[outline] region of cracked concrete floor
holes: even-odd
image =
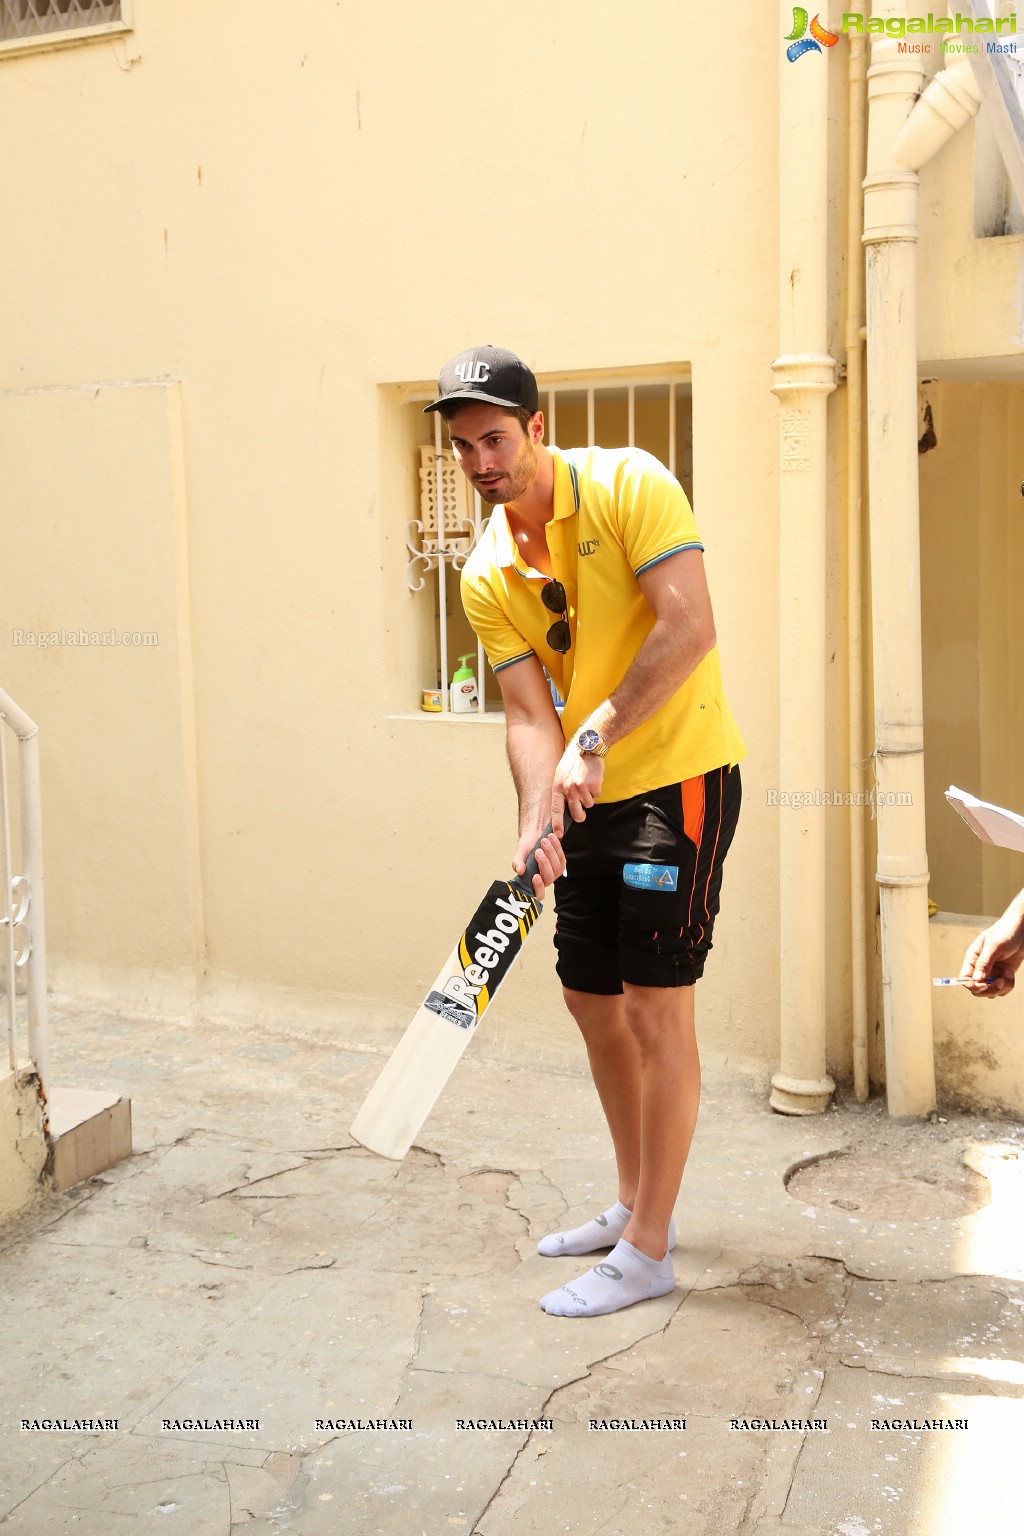
[[[771,1115],[762,1092],[721,1063],[709,1062],[699,1130],[679,1203],[676,1293],[606,1319],[547,1318],[536,1298],[589,1261],[540,1259],[537,1236],[601,1208],[614,1195],[610,1151],[587,1075],[500,1060],[483,1039],[464,1060],[408,1160],[396,1166],[352,1144],[346,1129],[385,1052],[289,1029],[131,1018],[65,999],[53,1007],[56,1080],[131,1094],[136,1152],[130,1161],[67,1194],[48,1196],[0,1234],[4,1304],[0,1330],[0,1528],[14,1536],[272,1536],[442,1536],[674,1533],[690,1536],[955,1536],[1020,1532],[1024,1404],[1024,1129],[959,1115],[925,1126],[891,1126],[879,1101],[800,1121]],[[23,1431],[21,1419],[117,1419],[117,1431]],[[459,1429],[458,1421],[550,1420],[550,1430]],[[592,1423],[685,1419],[685,1429],[592,1429]],[[408,1429],[367,1431],[324,1428],[341,1420],[412,1421]],[[184,1429],[188,1420],[258,1421],[258,1427]]]

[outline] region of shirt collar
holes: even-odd
[[[551,450],[554,466],[553,501],[553,521],[558,521],[576,515],[579,510],[579,477],[576,465],[553,446]],[[509,526],[505,507],[500,505],[493,508],[490,518],[490,525],[493,531],[495,556],[498,567],[513,567],[525,573],[525,568],[518,556],[518,549]]]
[[[578,514],[580,507],[579,473],[575,463],[556,448],[552,447],[551,451],[554,464],[554,482],[553,491],[554,509],[553,520],[557,521]]]
[[[489,520],[490,526],[493,532],[495,557],[499,567],[516,567],[517,548],[508,523],[505,507],[500,505],[493,508]]]

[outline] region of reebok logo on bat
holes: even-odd
[[[498,899],[495,904],[497,908],[512,915],[516,920],[517,926],[520,919],[532,910],[533,904],[533,897],[516,897],[510,889],[508,899],[504,898]]]
[[[506,885],[502,896],[495,896],[493,887],[488,899],[475,914],[459,946],[462,963],[458,971],[445,980],[441,991],[431,991],[424,1005],[462,1028],[472,1028],[478,1017],[478,998],[486,987],[492,992],[500,982],[518,951],[519,943],[512,944],[512,937],[520,934],[522,924],[531,925],[536,913],[536,905],[532,898],[519,895]]]
[[[454,977],[446,984],[445,991],[451,997],[460,1001],[467,995],[475,999],[490,980],[490,973],[499,965],[501,957],[510,945],[510,934],[519,932],[519,920],[506,910],[495,918],[495,927],[486,933],[477,932],[472,936],[478,946],[472,953],[472,963],[465,965],[463,975]],[[465,947],[469,949],[468,934]]]

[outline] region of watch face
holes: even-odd
[[[600,738],[597,731],[591,728],[583,730],[580,734],[579,739],[580,749],[584,752],[593,752],[600,742]]]

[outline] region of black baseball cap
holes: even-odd
[[[539,408],[539,392],[535,375],[513,352],[485,344],[462,352],[447,361],[441,369],[438,379],[438,398],[423,409],[425,413],[434,411],[449,401],[486,402],[513,409],[524,407],[534,414]]]

